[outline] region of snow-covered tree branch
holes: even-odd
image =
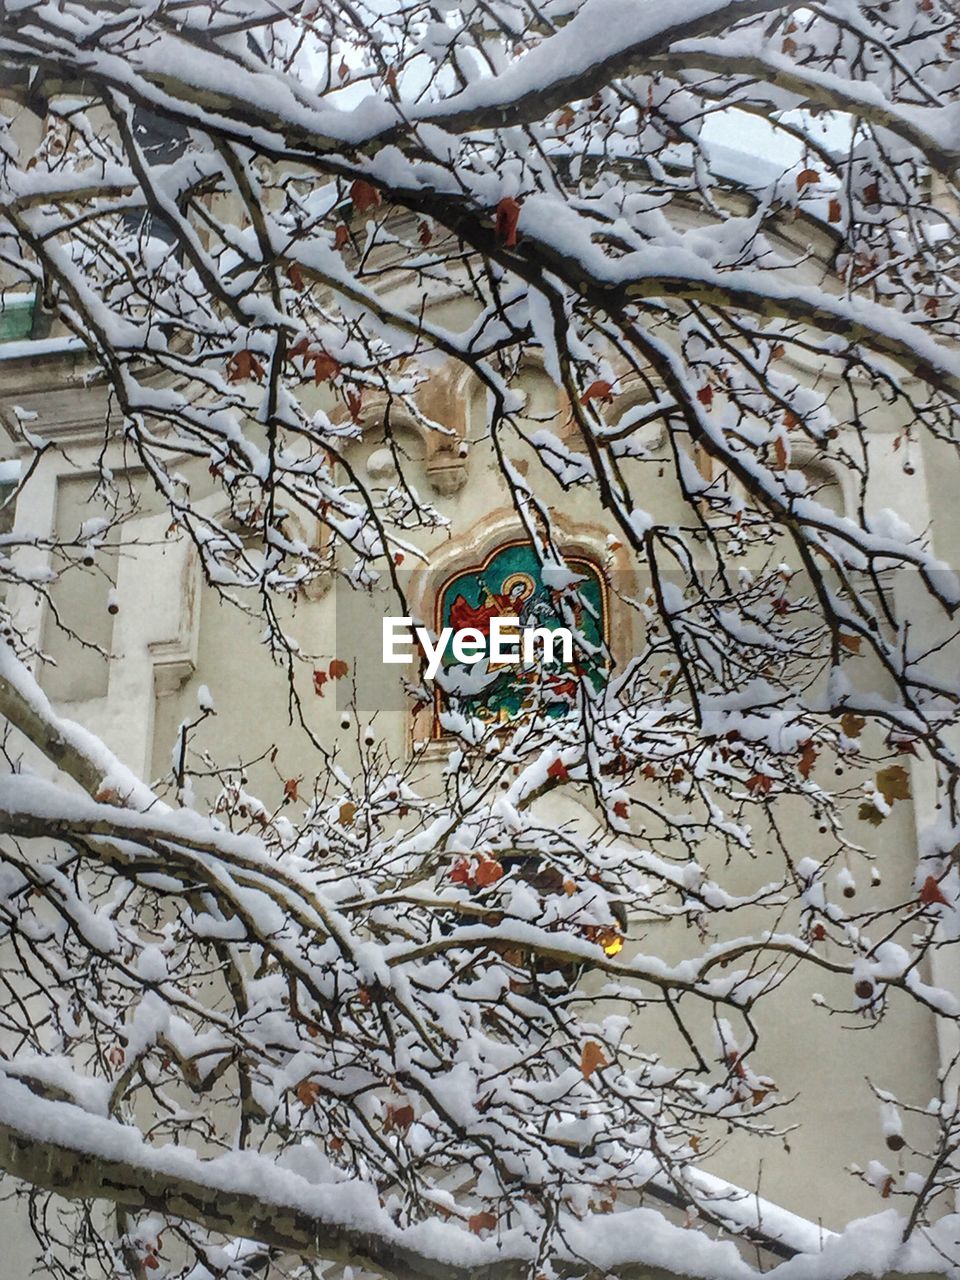
[[[935,1100],[902,1097],[877,1074],[861,1087],[892,1169],[866,1149],[854,1173],[901,1214],[885,1218],[881,1266],[956,1270],[959,992],[946,980],[960,933],[957,578],[927,514],[912,524],[912,476],[957,474],[960,368],[957,282],[960,24],[948,0],[673,0],[150,0],[0,0],[0,303],[30,298],[53,337],[10,358],[68,354],[76,391],[104,405],[75,452],[24,393],[0,402],[20,459],[16,525],[1,536],[0,775],[0,1165],[20,1182],[50,1275],[301,1276],[337,1265],[428,1277],[754,1275],[745,1245],[803,1251],[781,1219],[711,1175],[729,1143],[783,1149],[799,1120],[790,1093],[764,1066],[769,1030],[807,981],[832,1039],[924,1024],[940,1048]],[[268,739],[217,737],[218,704],[239,691],[203,687],[155,776],[134,769],[47,691],[54,647],[115,663],[119,655],[61,606],[64,584],[85,583],[117,614],[116,563],[158,566],[167,553],[195,566],[205,605],[253,620],[300,745],[294,762]],[[534,678],[519,708],[476,714],[477,685],[434,682],[414,666],[392,738],[365,709],[356,658],[302,624],[307,601],[388,594],[394,612],[434,629],[451,556],[492,510],[537,567],[518,597],[488,589],[461,610],[474,619],[518,601],[570,624],[577,650],[562,678]],[[56,457],[57,476],[89,480],[90,513],[41,525],[30,510]],[[921,787],[931,812],[901,863],[887,856]],[[855,1247],[840,1241],[781,1274],[840,1274]],[[760,128],[767,154],[747,157],[731,140]],[[466,537],[461,484],[483,490]],[[583,603],[593,568],[606,612]]]

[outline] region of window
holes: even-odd
[[[490,663],[486,655],[473,664],[458,663],[448,644],[438,682],[437,712],[448,709],[488,723],[506,723],[533,711],[553,717],[565,715],[576,705],[580,680],[587,680],[595,691],[605,683],[608,668],[605,584],[597,567],[583,556],[567,555],[567,566],[577,581],[559,588],[543,580],[540,563],[529,543],[515,542],[498,547],[483,563],[459,571],[444,585],[437,597],[436,628],[474,628],[483,635],[489,652],[490,627],[493,617],[518,617],[521,632],[569,627],[576,635],[572,663],[563,663],[560,645],[542,659],[539,645],[534,663]]]
[[[171,122],[141,106],[135,106],[131,128],[136,142],[152,167],[175,162],[185,152],[189,138],[183,125]],[[162,216],[153,211],[148,213],[127,213],[122,216],[122,223],[128,231],[135,235],[144,229],[153,236],[175,248],[180,257],[176,232]]]
[[[11,533],[14,526],[15,512],[15,495],[20,476],[20,463],[16,461],[1,461],[0,466],[0,535],[5,535]]]
[[[807,488],[805,496],[811,498],[837,515],[844,514],[844,499],[839,477],[832,467],[818,460],[812,459],[799,463],[799,469],[806,480]]]

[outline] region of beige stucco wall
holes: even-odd
[[[111,656],[76,655],[30,590],[19,591],[18,614],[60,666],[40,666],[43,685],[67,712],[97,732],[134,768],[155,779],[168,773],[179,724],[195,715],[200,684],[213,691],[218,715],[196,737],[227,766],[277,745],[276,765],[263,763],[249,770],[249,789],[277,802],[280,778],[312,774],[316,768],[306,736],[287,722],[285,674],[265,660],[258,624],[201,585],[186,541],[167,535],[167,518],[148,497],[91,570],[76,569],[53,596],[65,622]],[[732,1139],[709,1163],[710,1170],[830,1228],[883,1207],[874,1193],[844,1171],[846,1164],[877,1158],[896,1163],[883,1146],[876,1105],[865,1088],[864,1077],[922,1106],[933,1093],[939,1048],[931,1017],[895,996],[891,1019],[874,1028],[830,1016],[811,999],[816,990],[841,1005],[850,1001],[840,982],[797,974],[788,981],[764,1018],[765,1046],[756,1064],[798,1101],[782,1120],[802,1122],[796,1133],[760,1145]],[[53,353],[42,361],[3,361],[0,348],[0,407],[26,402],[41,415],[34,429],[62,441],[70,459],[47,453],[20,504],[17,523],[22,530],[68,532],[98,508],[90,496],[107,408],[103,388],[82,385],[83,357]],[[436,374],[427,390],[435,416],[456,426],[470,446],[465,460],[454,450],[438,469],[420,440],[411,435],[409,478],[449,519],[449,529],[410,538],[447,572],[470,563],[519,532],[490,447],[484,397],[473,385]],[[404,757],[418,732],[395,690],[403,668],[385,671],[379,662],[378,618],[394,606],[387,594],[370,601],[366,627],[363,606],[332,589],[288,604],[288,627],[306,652],[347,660],[362,686],[361,719],[376,714],[376,730],[397,757]],[[960,549],[960,518],[953,495],[954,476],[937,446],[925,446],[910,477],[891,444],[902,420],[880,411],[873,417],[870,447],[875,479],[871,503],[894,506],[920,527],[935,513],[937,550],[950,558]],[[856,830],[857,838],[873,842],[884,884],[871,901],[902,901],[911,891],[920,814],[902,803],[878,833]],[[607,522],[593,498],[546,479],[539,488],[568,544],[604,559]],[[661,520],[682,514],[666,451],[653,434],[650,461],[626,464],[643,504]],[[347,761],[355,752],[355,726],[340,728],[340,687],[314,697],[309,662],[298,675],[310,728],[323,743],[339,742]],[[682,925],[635,923],[629,945],[679,959],[689,944]],[[530,429],[554,414],[553,430],[564,428],[565,410],[542,372],[528,372]],[[726,884],[743,892],[774,877],[780,867],[759,839],[757,856],[722,872]],[[674,1026],[653,1008],[636,1031],[645,1046],[670,1058],[682,1050]],[[383,442],[375,411],[350,461],[374,485],[366,463]],[[807,370],[842,416],[844,392],[821,367]],[[638,624],[627,612],[618,612],[612,629],[627,649],[636,641]],[[411,597],[426,611],[438,578],[410,576]],[[216,509],[217,500],[202,471],[195,474],[194,498]],[[514,439],[507,455],[535,469],[531,448]],[[690,1010],[691,1023],[707,1032],[708,1009]],[[808,828],[805,852],[817,857],[818,831]],[[116,585],[120,612],[107,614],[107,593]],[[436,765],[426,763],[422,787],[436,786]],[[107,457],[119,475],[127,462],[114,447]],[[9,1248],[30,1248],[11,1230]],[[730,927],[744,933],[750,921],[738,918]],[[436,313],[457,319],[449,305]],[[619,573],[615,556],[605,567]]]

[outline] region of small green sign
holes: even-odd
[[[34,294],[28,294],[0,296],[0,342],[8,342],[27,339],[31,336],[33,325],[34,303]]]

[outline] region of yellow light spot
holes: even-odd
[[[600,943],[605,954],[609,957],[615,956],[623,949],[623,939],[621,935],[614,931],[604,931],[598,940]]]

